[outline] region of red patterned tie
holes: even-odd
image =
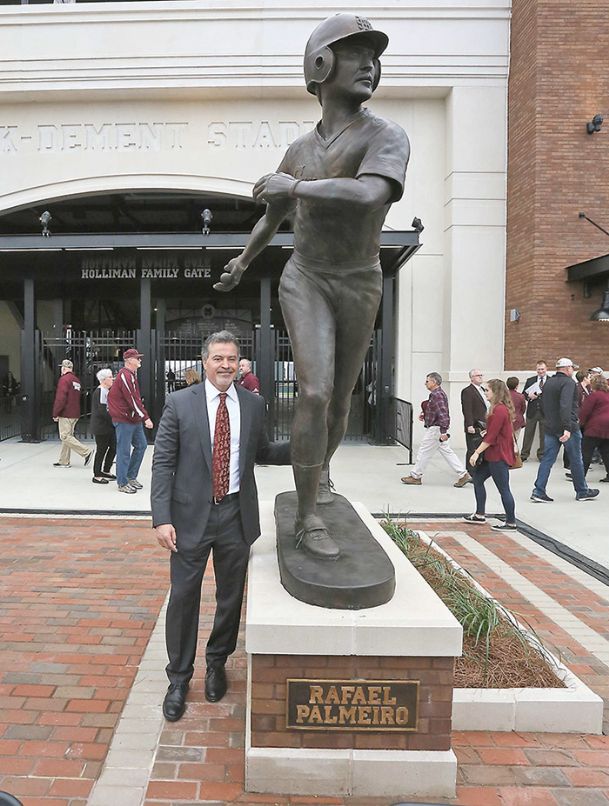
[[[213,483],[213,497],[218,501],[225,497],[229,491],[230,473],[230,421],[226,401],[227,393],[220,393],[220,400],[217,411],[215,425],[212,461]]]

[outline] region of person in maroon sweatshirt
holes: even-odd
[[[603,482],[609,482],[609,385],[603,375],[596,375],[590,383],[591,393],[584,398],[580,411],[579,417],[583,433],[582,450],[585,475],[588,471],[595,448],[599,448],[607,476],[599,480]]]
[[[249,391],[255,394],[260,394],[260,382],[257,376],[252,371],[252,363],[248,359],[242,358],[239,363],[239,370],[240,378],[238,382],[239,384]]]
[[[59,434],[62,446],[59,458],[53,466],[64,468],[70,467],[70,458],[72,450],[84,457],[84,465],[88,465],[93,455],[94,451],[88,448],[75,438],[74,433],[76,424],[81,415],[81,381],[73,372],[73,363],[68,359],[63,359],[61,366],[61,374],[57,386],[53,409],[53,420],[58,423]]]
[[[137,379],[137,371],[141,365],[143,355],[133,348],[129,348],[123,355],[124,367],[120,369],[108,394],[108,411],[112,420],[116,436],[116,470],[118,490],[124,493],[135,493],[143,487],[137,478],[147,445],[143,427],[153,429],[153,424],[144,406]]]
[[[506,383],[515,411],[515,418],[513,423],[514,437],[517,445],[521,429],[525,427],[525,417],[527,401],[524,395],[517,390],[520,382],[518,377],[512,376],[507,378]]]

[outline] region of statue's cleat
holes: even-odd
[[[322,470],[320,478],[316,502],[318,504],[331,504],[336,500],[336,496],[334,492],[334,485],[329,476],[329,469]]]
[[[327,529],[320,520],[316,518],[317,523],[311,523],[309,527],[304,527],[301,522],[297,522],[296,527],[296,545],[297,549],[301,548],[307,552],[312,557],[323,560],[336,560],[340,555],[340,549],[338,545],[330,535]]]

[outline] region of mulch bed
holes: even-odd
[[[561,688],[565,687],[543,655],[523,637],[522,633],[505,617],[499,608],[497,625],[486,635],[470,635],[464,627],[463,656],[456,658],[454,684],[456,688]],[[455,611],[449,583],[454,574],[454,568],[443,555],[436,551],[405,525],[393,524],[390,533],[396,528],[406,537],[405,546],[396,541],[404,553],[460,622],[459,613]],[[466,575],[460,575],[459,585],[471,589],[474,596],[479,594],[475,586],[470,583]]]

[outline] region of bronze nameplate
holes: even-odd
[[[385,680],[333,680],[287,679],[287,704],[286,728],[306,730],[370,731],[416,731],[418,716],[419,681]]]

